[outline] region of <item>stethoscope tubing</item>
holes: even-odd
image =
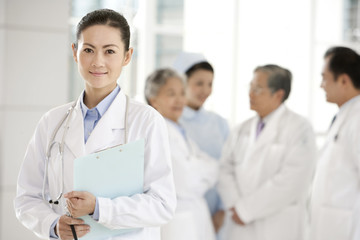
[[[43,200],[50,204],[59,204],[59,200],[60,200],[63,194],[64,186],[64,151],[65,139],[67,132],[69,128],[69,123],[73,112],[77,103],[78,102],[74,102],[65,115],[61,120],[54,130],[54,131],[51,137],[50,143],[48,146],[46,154],[45,167],[44,177],[43,181],[42,196]],[[53,146],[57,143],[54,141],[57,134],[61,127],[66,121],[63,135],[60,142],[59,147],[59,151],[61,162],[61,179],[61,183],[60,192],[58,196],[54,199],[50,197],[50,200],[46,199],[45,192],[49,171],[49,164],[51,156],[51,150]],[[129,99],[127,95],[125,95],[126,97],[125,117],[124,120],[125,129],[124,134],[124,144],[128,143],[127,142],[128,132],[128,113]]]
[[[56,142],[54,141],[57,134],[60,128],[67,119],[65,126],[64,132],[62,138],[61,143],[59,146],[59,152],[62,163],[62,170],[61,168],[62,175],[62,179],[64,176],[64,163],[63,158],[64,146],[64,142],[69,126],[69,121],[73,112],[74,108],[75,109],[76,101],[68,110],[64,117],[63,118],[59,123],[55,129],[51,138],[50,143],[48,146],[46,157],[45,166],[45,170],[43,182],[42,196],[44,200],[51,204],[58,204],[61,197],[62,197],[63,193],[63,183],[59,194],[56,198],[55,200],[51,199],[46,201],[45,192],[46,181],[48,177],[48,172],[49,164],[51,156],[51,150],[54,145]],[[61,179],[61,183],[65,182]]]

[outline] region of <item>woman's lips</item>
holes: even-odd
[[[90,70],[90,74],[96,77],[100,77],[105,75],[108,73],[106,72],[91,72]]]

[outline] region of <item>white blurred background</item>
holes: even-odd
[[[111,8],[123,13],[130,23],[132,30],[132,46],[135,50],[132,62],[124,71],[119,81],[123,90],[129,95],[143,102],[143,90],[145,77],[156,68],[170,66],[178,53],[182,50],[203,53],[215,69],[215,81],[212,95],[206,103],[206,108],[219,113],[233,126],[254,114],[249,109],[247,92],[253,69],[259,65],[270,63],[278,64],[291,70],[294,76],[291,95],[286,105],[306,117],[312,122],[320,143],[337,108],[325,102],[325,96],[320,88],[322,60],[323,54],[328,47],[335,45],[347,45],[359,51],[360,27],[360,0],[147,0],[69,0],[65,1],[43,0],[0,0],[0,172],[1,176],[0,195],[0,239],[37,239],[32,233],[21,226],[16,219],[13,208],[17,176],[27,144],[41,115],[52,107],[76,99],[84,87],[70,53],[76,24],[85,13],[100,8]]]

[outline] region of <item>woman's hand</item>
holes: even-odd
[[[225,216],[225,211],[223,210],[218,210],[217,213],[216,211],[212,217],[212,219],[214,227],[216,233],[218,233],[224,222]]]
[[[238,215],[234,207],[230,209],[232,213],[232,220],[237,224],[242,225],[240,226],[245,226],[245,224]]]
[[[90,193],[88,192],[73,191],[68,193],[67,193],[63,196],[68,199],[67,200],[67,207],[70,214],[73,218],[78,218],[85,215],[92,214],[94,213],[96,202],[96,197]]]
[[[74,225],[76,233],[78,238],[82,237],[89,232],[90,232],[90,226],[84,224],[84,221],[81,219],[77,219],[69,217],[65,215],[64,215],[59,218],[58,224],[57,222],[55,229],[55,233],[60,239],[65,240],[72,240],[74,239],[70,225]]]

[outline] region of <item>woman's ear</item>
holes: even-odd
[[[127,65],[131,60],[133,52],[133,48],[129,48],[129,50],[125,53],[125,57],[123,66]]]
[[[76,47],[75,43],[72,43],[73,58],[76,63],[78,62],[77,57],[77,45]]]

